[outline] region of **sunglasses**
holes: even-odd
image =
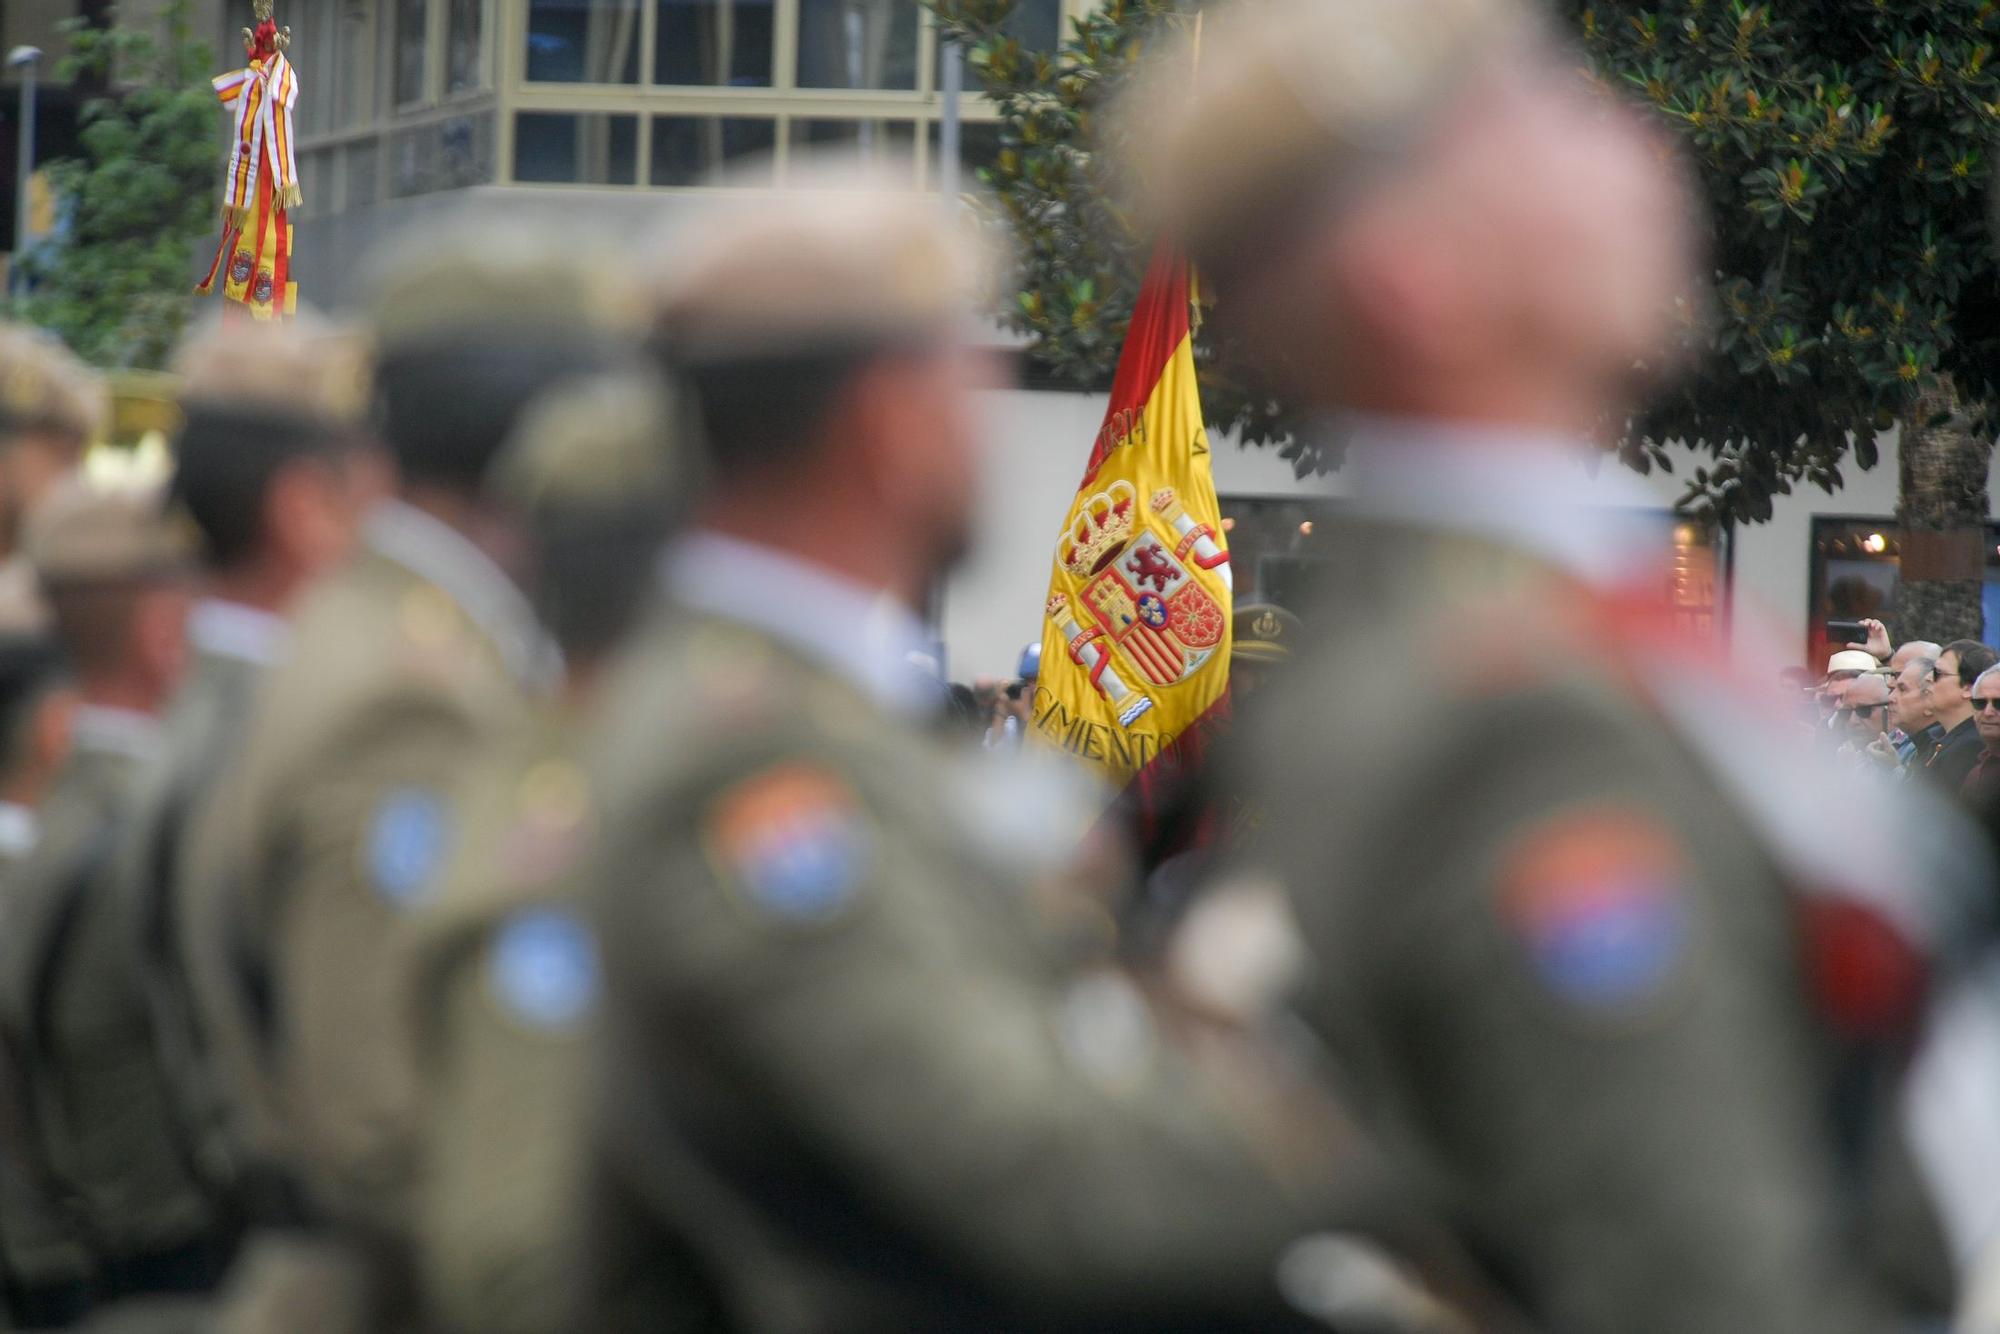
[[[1968,701],[1974,712],[1982,712],[1994,710],[2000,710],[2000,697],[1988,697],[1986,698],[1973,698]]]
[[[1836,711],[1843,714],[1854,714],[1865,715],[1885,709],[1887,706],[1886,702],[1849,706],[1843,706]],[[2000,708],[2000,699],[1991,702]]]

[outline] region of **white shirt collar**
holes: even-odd
[[[1361,512],[1468,532],[1527,551],[1597,586],[1623,584],[1659,577],[1667,567],[1669,536],[1664,526],[1647,520],[1661,511],[1659,503],[1615,462],[1589,445],[1555,435],[1430,420],[1351,414],[1333,422],[1334,430],[1349,443],[1343,475],[1356,508]],[[1599,476],[1590,475],[1593,457],[1600,465]]]
[[[913,656],[932,656],[931,641],[918,619],[885,591],[868,589],[821,566],[769,547],[709,532],[695,532],[672,545],[662,558],[662,579],[673,598],[694,609],[749,626],[791,644],[837,671],[890,711],[911,714],[933,712],[942,697],[939,682],[912,663]]]
[[[77,709],[72,729],[72,743],[76,749],[114,754],[136,759],[145,758],[156,745],[159,723],[153,716],[131,709],[86,704]]]
[[[197,603],[190,611],[187,626],[188,639],[197,650],[210,655],[231,658],[257,666],[270,666],[282,656],[289,638],[289,626],[283,618],[271,612],[242,603],[209,597]]]
[[[32,851],[39,835],[39,816],[33,809],[17,803],[0,801],[0,853],[18,858]]]
[[[364,521],[363,534],[368,547],[445,591],[496,645],[510,672],[534,689],[553,689],[563,671],[560,652],[544,632],[527,599],[504,571],[463,534],[432,516],[400,500],[390,499],[375,506]]]

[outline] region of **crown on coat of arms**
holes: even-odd
[[[1132,536],[1135,522],[1136,490],[1130,482],[1121,480],[1088,498],[1079,508],[1069,531],[1062,540],[1059,557],[1061,564],[1075,576],[1088,577],[1100,571],[1120,553]]]

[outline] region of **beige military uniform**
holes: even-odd
[[[553,711],[541,724],[511,736],[482,756],[452,805],[458,850],[413,935],[406,967],[423,1113],[414,1219],[427,1318],[438,1328],[486,1334],[566,1330],[579,1305],[578,1227],[588,1043],[600,993],[595,941],[582,913],[573,879],[594,822],[583,773],[571,757],[571,728]]]
[[[392,500],[369,518],[361,552],[306,596],[294,618],[289,651],[260,685],[244,745],[195,835],[183,930],[197,994],[225,1076],[244,1092],[248,1153],[294,1164],[319,1204],[340,1216],[397,1232],[405,1215],[414,1083],[393,994],[389,947],[411,910],[426,898],[455,838],[448,797],[470,757],[527,720],[529,695],[548,686],[555,663],[518,592],[465,538],[419,511]]]
[[[1644,577],[1653,545],[1623,518],[1558,500],[1583,484],[1579,463],[1564,455],[1429,442],[1414,425],[1352,463],[1359,513],[1334,534],[1341,585],[1314,614],[1329,628],[1295,678],[1263,700],[1249,735],[1255,788],[1273,811],[1265,849],[1287,885],[1314,962],[1303,1011],[1330,1043],[1351,1096],[1529,1313],[1554,1328],[1640,1332],[1890,1330],[1902,1314],[1943,1310],[1950,1280],[1889,1111],[1862,1118],[1871,1148],[1836,1153],[1835,1071],[1802,949],[1802,901],[1850,876],[1890,894],[1908,878],[1895,843],[1862,814],[1799,845],[1776,809],[1795,799],[1813,813],[1850,806],[1810,796],[1815,774],[1782,769],[1783,744],[1759,743],[1757,708],[1734,700],[1725,679],[1679,661],[1619,614],[1622,571]]]
[[[592,778],[605,814],[594,868],[610,992],[600,1152],[606,1182],[592,1236],[592,1262],[612,1268],[595,1328],[643,1327],[646,1313],[687,1297],[687,1269],[667,1262],[692,1250],[748,1329],[1164,1327],[1232,1317],[1283,1321],[1270,1290],[1275,1255],[1305,1220],[1324,1162],[1274,1181],[1246,1130],[1162,1043],[1140,1001],[1110,974],[1073,977],[1028,909],[1030,869],[980,834],[964,773],[919,722],[927,695],[893,652],[873,661],[775,630],[791,608],[817,607],[830,626],[866,623],[836,583],[761,549],[700,537],[678,555],[676,589],[703,602],[704,613],[668,613],[634,648],[601,707]],[[666,1271],[669,1297],[645,1288]]]

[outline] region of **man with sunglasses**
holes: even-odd
[[[1949,643],[1938,657],[1936,670],[1928,691],[1945,734],[1927,762],[1925,773],[1942,792],[1957,794],[1983,751],[1969,698],[1970,691],[1980,674],[2000,660],[1991,648],[1978,641],[1966,639]]]
[[[1960,787],[1960,796],[1977,809],[2000,799],[2000,667],[1989,667],[1976,678],[1969,697],[1977,734],[1984,747]]]
[[[1878,672],[1860,675],[1846,686],[1842,702],[1835,711],[1833,723],[1844,754],[1859,754],[1876,742],[1893,758],[1894,752],[1885,738],[1888,725],[1889,687],[1888,677]]]

